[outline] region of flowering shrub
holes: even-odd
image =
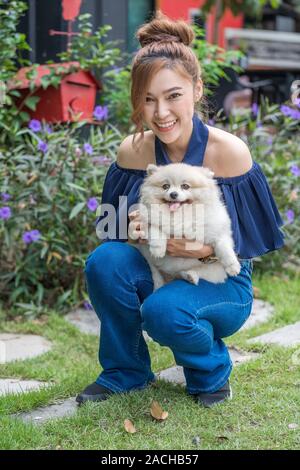
[[[255,102],[251,109],[232,115],[227,126],[227,130],[241,137],[250,147],[253,159],[260,164],[268,180],[271,190],[284,222],[283,230],[285,234],[285,244],[284,248],[257,259],[257,265],[262,269],[276,270],[282,272],[282,268],[300,271],[300,245],[299,241],[300,231],[299,217],[300,213],[300,197],[299,193],[300,171],[300,100],[295,98],[294,102],[281,105],[271,105],[264,101],[259,107]]]
[[[17,32],[18,24],[28,7],[25,1],[19,0],[0,0],[0,129],[0,152],[14,145],[23,144],[23,126],[29,122],[30,118],[29,111],[35,111],[39,100],[35,93],[40,86],[44,89],[51,87],[58,87],[66,73],[74,72],[78,70],[91,70],[100,79],[103,72],[107,67],[112,66],[121,59],[121,51],[116,46],[117,41],[104,40],[111,28],[111,25],[103,25],[93,32],[89,13],[78,16],[78,33],[73,38],[71,46],[66,52],[59,54],[57,62],[73,62],[67,67],[50,67],[49,72],[41,78],[40,85],[36,85],[37,69],[39,64],[33,64],[29,61],[22,58],[23,51],[31,50],[24,35]],[[16,89],[16,82],[15,77],[18,69],[23,66],[28,66],[26,77],[29,82],[29,90],[27,95],[20,100],[21,95],[20,90]],[[107,117],[107,107],[97,106],[94,116],[97,121],[105,121]],[[42,152],[45,147],[42,141],[39,145]]]
[[[98,243],[95,232],[95,212],[100,201],[103,180],[108,167],[114,158],[122,137],[118,130],[108,123],[103,127],[92,127],[89,140],[84,142],[83,137],[79,138],[81,124],[51,127],[33,119],[23,136],[24,143],[0,154],[0,249],[1,253],[0,266],[0,309],[6,310],[13,314],[17,311],[37,315],[47,307],[52,307],[60,311],[82,304],[87,294],[84,286],[83,267],[87,255]]]

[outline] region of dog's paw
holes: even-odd
[[[194,271],[183,271],[181,272],[180,273],[181,277],[189,282],[193,284],[198,285],[199,279],[199,275]]]
[[[150,252],[153,257],[158,258],[162,258],[164,257],[166,252],[164,247],[162,246],[150,246]]]
[[[226,272],[229,276],[236,276],[240,273],[241,267],[238,261],[236,261],[232,263],[225,268]]]

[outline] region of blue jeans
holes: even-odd
[[[242,269],[238,276],[230,277],[223,283],[215,284],[202,280],[196,285],[180,279],[172,281],[153,292],[153,282],[149,265],[137,248],[126,243],[115,241],[107,241],[96,248],[87,258],[85,271],[88,291],[91,302],[101,322],[99,361],[103,369],[96,382],[101,385],[115,392],[122,392],[144,388],[151,382],[155,381],[147,345],[142,334],[143,329],[158,343],[171,349],[177,364],[183,367],[188,393],[215,392],[225,384],[229,377],[232,369],[232,363],[226,346],[221,338],[227,337],[238,331],[250,315],[253,299],[252,280],[252,260],[241,260]]]

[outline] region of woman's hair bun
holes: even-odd
[[[140,43],[142,47],[146,46],[152,43],[163,42],[181,42],[187,46],[190,46],[195,36],[193,29],[183,20],[173,20],[168,17],[158,10],[154,18],[148,23],[146,23],[139,28],[136,33],[136,37]]]

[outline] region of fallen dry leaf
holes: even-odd
[[[125,419],[124,421],[124,425],[126,432],[130,433],[131,434],[138,432],[136,430],[136,429],[133,424],[129,419]]]
[[[162,420],[166,420],[168,416],[168,412],[163,411],[160,405],[157,401],[152,401],[151,408],[150,413],[151,411],[151,416],[155,419],[160,421]]]

